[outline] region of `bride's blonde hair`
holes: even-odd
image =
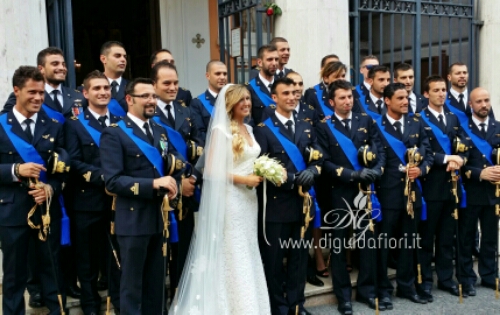
[[[234,106],[247,96],[251,95],[250,94],[247,88],[243,85],[239,84],[236,84],[229,87],[226,92],[225,96],[226,106],[226,111],[230,120],[230,129],[233,136],[232,145],[233,152],[235,160],[240,157],[243,151],[244,143],[244,139],[240,132],[238,124],[233,118],[233,110]]]

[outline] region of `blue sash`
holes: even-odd
[[[267,107],[272,104],[276,105],[276,103],[268,94],[264,93],[256,83],[256,78],[255,78],[251,80],[250,79],[249,84],[252,88],[265,107]]]
[[[11,131],[11,127],[7,123],[7,115],[0,115],[0,124],[3,128],[9,139],[25,163],[31,162],[41,164],[45,166],[45,163],[34,147],[21,138]],[[64,202],[62,194],[59,197],[59,201],[61,208],[62,212],[61,239],[61,245],[66,246],[71,244],[69,236],[69,219],[66,214],[65,209]],[[47,183],[47,177],[46,172],[42,171],[40,173],[40,181]]]
[[[332,116],[334,112],[333,111],[333,110],[328,107],[324,104],[324,101],[322,100],[322,96],[324,92],[325,91],[320,89],[320,84],[318,84],[314,86],[314,88],[316,92],[316,96],[319,104],[323,112],[325,117]]]
[[[42,107],[46,114],[52,119],[56,119],[58,122],[63,123],[65,122],[65,119],[63,114],[53,109],[47,105],[46,104],[42,104]]]
[[[364,84],[362,83],[359,84],[355,87],[359,97],[361,100],[361,97],[364,97],[364,94],[361,88],[361,84]]]
[[[491,159],[492,152],[492,148],[486,140],[481,138],[472,132],[472,131],[469,127],[469,119],[466,114],[450,104],[448,97],[445,103],[449,110],[457,116],[461,125],[463,129],[471,139],[474,144],[478,150],[482,153],[490,164],[490,165],[494,165]]]
[[[359,163],[357,156],[357,150],[351,140],[343,134],[336,129],[332,123],[331,120],[327,120],[326,123],[332,133],[337,140],[345,155],[353,167],[354,170],[359,170],[363,167]],[[372,217],[376,222],[380,222],[382,218],[381,206],[379,201],[375,194],[371,195],[372,201]],[[370,186],[371,191],[375,191],[374,182]]]
[[[264,123],[271,131],[275,136],[283,147],[290,159],[294,165],[298,172],[305,170],[307,166],[299,150],[294,143],[289,140],[279,132],[279,127],[275,127],[272,122],[271,118],[267,118]],[[321,214],[320,209],[317,203],[316,199],[316,195],[315,191],[313,187],[310,188],[309,193],[312,198],[315,212],[315,218],[313,222],[313,228],[319,228],[321,224],[321,219],[320,221]]]
[[[360,92],[359,99],[359,101],[361,105],[367,114],[371,116],[372,118],[376,120],[380,118],[381,116],[382,115],[377,112],[374,112],[370,110],[368,104],[366,104],[366,97],[367,97],[364,93]],[[358,85],[357,89],[359,87]]]
[[[205,97],[205,93],[202,93],[197,97],[208,112],[210,115],[211,117],[213,114],[213,110],[214,106],[211,105],[209,101]]]
[[[86,120],[84,116],[84,113],[82,112],[77,116],[79,121],[80,121],[83,126],[90,135],[98,147],[100,146],[100,139],[101,133],[97,130],[91,126],[89,124],[89,120]]]
[[[385,131],[385,129],[382,123],[382,115],[376,121],[383,136],[393,151],[399,158],[403,166],[406,166],[406,162],[404,156],[407,149],[403,142],[397,139],[393,136]],[[422,206],[421,220],[425,221],[427,218],[427,205],[422,195],[421,201]],[[422,193],[422,187],[419,179],[415,179],[415,183],[416,183],[421,193]]]
[[[36,150],[33,145],[27,142],[11,131],[11,126],[7,122],[7,115],[0,115],[0,124],[3,128],[6,134],[16,150],[26,164],[27,163],[32,162],[46,166],[44,161]],[[45,171],[40,171],[40,180],[45,183],[47,182],[47,176]]]
[[[187,150],[188,148],[185,141],[181,134],[174,129],[170,127],[162,122],[160,117],[159,116],[155,116],[154,115],[153,120],[161,126],[167,131],[169,141],[170,141],[176,150],[176,151],[180,153],[187,162]]]
[[[452,155],[451,142],[447,135],[443,133],[441,129],[430,121],[426,116],[425,113],[422,113],[421,117],[431,129],[436,139],[445,153],[446,155]],[[466,195],[464,187],[461,178],[459,178],[459,185],[462,193],[462,197],[460,201],[460,207],[465,208],[466,206]]]
[[[107,106],[108,106],[108,110],[114,115],[123,117],[126,116],[126,113],[116,99],[112,98],[111,99]]]
[[[145,155],[146,157],[156,169],[162,178],[164,175],[164,168],[162,156],[161,156],[159,151],[153,146],[133,134],[133,129],[126,126],[123,120],[120,120],[117,124],[125,133],[139,148]]]

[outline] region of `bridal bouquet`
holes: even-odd
[[[283,166],[275,159],[271,158],[266,155],[261,155],[254,163],[253,171],[255,175],[263,177],[265,180],[269,181],[275,185],[280,186],[284,181],[284,174],[283,170],[284,170]]]

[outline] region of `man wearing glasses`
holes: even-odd
[[[366,96],[370,93],[371,86],[368,75],[369,71],[369,70],[375,66],[379,65],[379,61],[377,57],[373,55],[368,55],[363,58],[360,67],[360,72],[363,76],[363,82],[362,82],[355,87],[354,93],[354,97],[359,99],[362,93]]]
[[[115,230],[120,249],[121,266],[120,303],[121,314],[162,314],[162,288],[165,284],[163,276],[162,241],[163,222],[161,210],[163,196],[160,190],[165,190],[170,200],[177,196],[178,179],[164,173],[162,154],[172,154],[182,160],[173,146],[164,129],[153,120],[157,102],[157,96],[151,79],[136,78],[127,85],[125,98],[128,106],[128,112],[123,120],[104,129],[101,138],[100,154],[106,189],[113,194],[117,194],[116,201]]]

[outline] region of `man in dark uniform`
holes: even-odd
[[[276,71],[274,75],[276,79],[284,77],[293,70],[285,67],[289,60],[290,56],[290,47],[288,42],[285,38],[281,37],[274,37],[268,44],[277,48],[278,54],[279,59]],[[256,78],[259,74],[261,67],[260,66],[250,71],[249,80]]]
[[[385,66],[373,66],[368,73],[368,81],[370,85],[370,89],[368,93],[359,95],[359,99],[362,109],[373,118],[376,119],[381,115],[383,115],[387,112],[387,108],[384,102],[384,95],[383,95],[385,87],[390,84],[391,78],[389,69]]]
[[[161,61],[166,61],[172,64],[173,65],[175,65],[175,61],[172,54],[171,53],[168,49],[160,49],[152,54],[150,59],[151,63],[151,67],[153,68],[155,64]],[[175,100],[179,101],[183,101],[189,108],[190,105],[192,100],[192,96],[191,92],[187,89],[182,87],[179,87],[177,95]]]
[[[152,78],[154,82],[155,92],[158,96],[157,105],[154,120],[165,129],[170,140],[170,142],[183,157],[187,161],[195,165],[202,152],[205,140],[200,137],[189,107],[180,102],[175,100],[178,88],[178,75],[175,66],[165,61],[161,61],[156,63],[152,70]],[[194,197],[196,187],[199,194],[199,186],[203,176],[193,168],[195,173],[188,178],[182,178],[182,209],[176,209],[176,215],[179,233],[179,242],[170,244],[169,249],[171,253],[171,259],[169,263],[170,289],[170,296],[173,299],[184,265],[188,252],[194,227],[194,211],[198,211],[199,201]],[[187,146],[191,142],[191,151]]]
[[[421,112],[421,119],[425,124],[425,129],[430,142],[431,148],[434,153],[434,163],[429,173],[424,177],[422,182],[424,198],[427,204],[427,220],[420,223],[419,231],[422,238],[419,258],[422,270],[422,284],[416,284],[418,294],[429,302],[433,301],[432,291],[433,281],[433,273],[431,265],[435,247],[435,269],[438,280],[438,288],[456,296],[460,295],[456,283],[453,279],[453,251],[455,230],[457,225],[453,217],[454,210],[459,206],[455,202],[455,196],[452,190],[452,172],[459,170],[464,164],[468,155],[467,151],[455,155],[451,149],[456,137],[465,145],[469,142],[461,127],[458,118],[454,114],[444,111],[443,107],[446,99],[446,82],[441,76],[432,76],[427,78],[424,84],[424,94],[429,103],[428,107]],[[457,197],[462,197],[460,187],[457,182]]]
[[[374,67],[379,65],[379,61],[377,57],[373,55],[369,55],[364,57],[361,61],[360,68],[360,72],[363,76],[363,81],[355,87],[353,96],[356,98],[361,98],[359,97],[363,95],[367,96],[370,91],[372,83],[370,83],[369,76],[369,71]]]
[[[488,115],[491,111],[490,96],[486,89],[478,87],[471,92],[469,104],[473,115],[461,124],[471,139],[472,145],[469,151],[469,158],[464,168],[465,174],[464,183],[467,195],[467,209],[461,209],[459,216],[460,228],[460,240],[462,244],[460,251],[460,280],[465,294],[472,296],[476,295],[475,285],[477,277],[473,269],[472,248],[478,220],[481,227],[481,235],[479,257],[479,274],[481,278],[481,285],[495,290],[495,280],[498,276],[498,264],[495,258],[498,238],[498,220],[499,214],[496,208],[500,202],[500,198],[495,196],[495,182],[500,182],[500,167],[492,164],[491,149],[500,147],[500,122],[496,121]]]
[[[116,195],[116,213],[115,220],[116,234],[120,249],[121,274],[120,293],[120,308],[122,314],[162,314],[162,290],[165,283],[163,276],[162,237],[163,223],[161,210],[162,198],[159,189],[166,189],[170,201],[177,195],[177,182],[172,176],[165,176],[165,167],[160,152],[177,153],[167,137],[165,130],[153,121],[156,105],[156,96],[152,80],[138,77],[129,83],[126,90],[126,100],[129,107],[127,115],[123,120],[104,129],[101,136],[100,154],[106,189]]]
[[[203,140],[205,140],[210,121],[217,96],[220,91],[227,83],[227,68],[225,64],[217,60],[208,61],[206,68],[206,77],[208,81],[208,87],[206,91],[191,101],[190,107],[194,121],[194,122],[198,129],[199,135]]]
[[[329,121],[323,120],[318,124],[316,129],[319,143],[324,154],[323,170],[321,183],[322,187],[318,187],[318,194],[321,208],[331,212],[323,212],[327,226],[329,221],[333,222],[332,218],[338,216],[337,221],[351,222],[351,216],[356,216],[361,221],[354,227],[356,235],[363,238],[365,244],[369,244],[368,239],[374,237],[374,233],[366,229],[369,221],[365,216],[365,210],[361,209],[354,213],[349,211],[336,209],[347,209],[346,201],[350,209],[358,209],[354,205],[354,199],[360,193],[359,183],[365,187],[380,178],[385,160],[384,150],[377,151],[377,163],[369,168],[362,167],[358,161],[357,151],[362,145],[370,145],[373,149],[382,148],[377,126],[375,121],[365,113],[361,114],[352,112],[353,103],[352,88],[351,84],[343,80],[338,80],[329,85],[330,102],[335,111]],[[334,293],[339,301],[338,307],[340,314],[352,314],[351,296],[352,292],[350,275],[346,269],[346,252],[343,244],[348,244],[350,224],[334,227],[330,223],[331,229],[329,235],[332,239],[340,240],[340,248],[331,248],[331,265]],[[357,284],[357,300],[366,303],[370,308],[375,309],[375,299],[377,295],[375,284],[376,271],[373,265],[373,261],[376,257],[375,249],[366,246],[360,248],[360,267]],[[385,306],[380,305],[380,310],[385,310]]]
[[[422,96],[422,95],[414,93],[413,89],[414,87],[414,71],[412,66],[406,63],[402,63],[397,65],[394,69],[394,82],[400,83],[404,84],[406,88],[409,95],[409,103],[408,108],[409,114],[418,113],[422,111],[424,107],[426,107],[428,103],[427,99]]]
[[[44,103],[43,107],[45,112],[49,117],[57,120],[62,124],[65,119],[75,116],[82,112],[85,105],[85,100],[81,92],[62,85],[66,79],[67,69],[63,53],[58,47],[49,47],[40,51],[37,56],[37,66],[44,77],[45,85]],[[74,255],[72,247],[67,247],[62,249],[61,254],[61,267],[63,270],[66,287],[66,293],[70,296],[76,298],[80,298],[80,289],[77,285],[77,279],[74,259]],[[29,244],[30,248],[29,252],[30,256],[28,270],[29,274],[28,278],[27,289],[30,294],[29,305],[33,307],[39,307],[43,306],[43,301],[41,297],[40,278],[35,254],[34,244]],[[12,92],[2,111],[4,113],[11,111],[16,102],[16,96]],[[64,192],[64,196],[65,200],[70,201],[72,192],[71,183],[67,183],[67,188]],[[67,207],[68,215],[72,217],[72,211],[71,207]]]
[[[252,118],[254,123],[257,124],[262,121],[265,107],[276,104],[274,100],[271,96],[271,87],[274,81],[279,58],[277,50],[275,46],[265,45],[258,49],[258,62],[260,69],[259,75],[249,81],[248,86],[251,95],[252,105]]]
[[[66,137],[65,146],[71,158],[72,174],[75,193],[71,206],[74,210],[73,225],[75,229],[74,240],[77,272],[82,290],[81,301],[81,306],[85,315],[99,314],[101,303],[101,298],[98,293],[97,284],[99,273],[99,244],[108,243],[109,223],[112,197],[105,193],[103,174],[99,152],[101,132],[111,124],[118,122],[119,117],[114,115],[108,110],[107,106],[111,97],[110,87],[107,77],[101,72],[96,70],[88,74],[84,81],[84,96],[88,101],[88,106],[82,114],[67,121],[65,125],[65,134],[72,137]],[[119,308],[119,287],[110,286],[110,295],[116,308]],[[114,259],[110,262],[117,266]],[[119,275],[115,280],[119,281]]]
[[[66,79],[67,69],[62,50],[56,47],[49,47],[40,51],[37,56],[37,66],[44,77],[45,85],[44,108],[48,114],[53,111],[63,115],[51,117],[63,122],[62,116],[68,118],[77,115],[83,111],[82,103],[84,98],[79,91],[62,85]],[[14,93],[11,93],[4,106],[2,113],[8,112],[16,105],[16,97]]]
[[[59,256],[62,212],[58,200],[65,179],[63,174],[51,174],[46,170],[51,152],[59,151],[64,145],[62,125],[50,117],[41,109],[44,101],[44,77],[38,69],[28,66],[20,66],[13,75],[13,84],[16,102],[9,112],[0,116],[0,240],[4,257],[3,264],[3,292],[2,311],[4,315],[25,314],[24,292],[28,278],[28,260],[34,259],[39,268],[41,291],[45,303],[52,314],[61,314],[57,294],[62,293],[62,302],[65,306],[65,294],[61,292],[61,284],[59,270]],[[53,201],[50,205],[50,230],[45,241],[38,239],[42,230],[32,229],[27,223],[28,213],[32,207],[39,205],[30,221],[37,225],[42,225],[41,214],[45,215],[46,199],[51,197]],[[35,244],[33,257],[28,256],[28,247],[31,241]],[[40,188],[33,183],[38,180],[45,186]]]
[[[306,121],[310,123],[314,126],[319,121],[318,116],[316,111],[314,107],[306,104],[303,98],[303,94],[304,86],[302,77],[298,72],[292,71],[285,76],[293,80],[294,84],[295,91],[294,91],[297,104],[293,113],[295,119]],[[275,104],[264,108],[264,113],[263,120],[267,119],[267,118],[273,114],[276,108]]]
[[[393,308],[391,297],[394,289],[388,277],[388,257],[391,240],[395,238],[398,242],[398,246],[400,253],[397,263],[396,281],[397,285],[397,296],[408,299],[415,303],[427,303],[416,292],[414,285],[416,277],[415,273],[416,267],[414,263],[415,248],[420,246],[417,231],[418,221],[426,216],[422,214],[423,201],[417,178],[428,174],[433,162],[432,152],[430,148],[429,140],[426,136],[423,122],[416,116],[408,117],[408,94],[404,85],[400,83],[391,83],[385,87],[383,95],[388,112],[377,119],[383,147],[385,151],[386,161],[383,174],[376,188],[382,211],[382,222],[378,226],[380,251],[378,265],[378,291],[379,303],[389,309]],[[422,160],[418,166],[414,164],[406,166],[405,155],[407,155],[406,149],[418,147]],[[405,181],[412,183],[410,193],[405,197]],[[408,198],[414,194],[412,210],[408,210]],[[394,234],[398,226],[401,230],[401,237]]]
[[[305,190],[310,188],[321,171],[322,158],[312,161],[307,165],[303,158],[307,148],[319,150],[314,131],[309,123],[299,120],[295,120],[292,113],[296,105],[293,80],[286,78],[282,78],[275,81],[272,87],[272,96],[277,105],[275,113],[254,129],[255,137],[261,147],[261,154],[266,154],[282,163],[287,173],[286,181],[279,186],[268,185],[267,192],[267,204],[264,209],[261,189],[259,199],[260,216],[265,223],[265,230],[260,233],[261,251],[271,304],[271,314],[276,315],[285,315],[298,310],[301,291],[304,287],[306,276],[305,271],[307,262],[308,248],[297,247],[287,248],[280,246],[280,241],[299,241],[306,233],[305,222],[302,213],[304,198],[299,195],[298,186],[304,187]],[[282,263],[285,256],[287,257],[287,274],[283,273],[284,267]],[[304,233],[300,235],[303,228]]]
[[[128,81],[123,78],[127,64],[127,53],[122,43],[117,41],[108,41],[101,46],[100,55],[100,61],[102,62],[104,69],[104,73],[108,79],[111,87],[111,97],[112,99],[108,105],[109,110],[120,116],[125,116],[128,109],[127,103],[125,99],[125,91]]]

